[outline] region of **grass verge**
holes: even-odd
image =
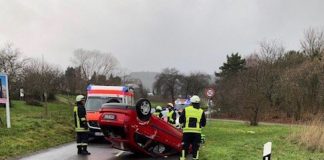
[[[39,150],[44,149],[61,144],[73,141],[74,140],[73,117],[73,111],[71,107],[66,103],[61,102],[51,103],[48,104],[49,114],[46,119],[43,115],[44,111],[44,107],[39,107],[27,105],[22,101],[13,101],[14,107],[11,108],[11,118],[12,128],[8,129],[3,126],[0,129],[0,160],[18,156],[34,152]],[[4,122],[5,120],[5,109],[0,107],[0,115]]]
[[[151,103],[152,107],[155,108],[158,106],[161,106],[162,107],[167,105],[167,103],[159,102],[154,102],[156,101],[152,102]]]
[[[293,142],[308,149],[309,151],[314,152],[324,152],[324,123],[323,116],[318,116],[320,117],[315,117],[312,121],[308,122],[305,126],[303,126],[301,130],[295,133],[291,136]]]
[[[256,127],[252,127],[242,123],[238,122],[214,121],[209,121],[207,126],[203,132],[206,136],[206,144],[202,147],[200,156],[202,160],[258,160],[262,159],[263,149],[263,144],[270,141],[273,142],[272,155],[272,160],[324,160],[324,153],[316,152],[311,152],[304,148],[292,143],[289,139],[290,135],[294,132],[300,130],[300,126],[269,125],[261,125]]]

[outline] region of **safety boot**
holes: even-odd
[[[77,146],[78,152],[77,150],[77,154],[82,154],[82,147],[81,146]]]
[[[91,153],[87,151],[87,146],[83,146],[82,153],[82,155],[91,155]]]

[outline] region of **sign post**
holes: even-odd
[[[6,116],[7,124],[7,128],[11,128],[10,115],[10,111],[9,94],[8,82],[8,78],[7,74],[3,73],[0,73],[0,103],[2,104],[6,104]]]
[[[211,110],[212,104],[212,99],[211,101],[212,98],[215,94],[215,90],[212,88],[208,88],[206,89],[205,90],[205,95],[208,99],[208,113],[209,111],[208,117],[210,120],[211,116],[212,108]]]
[[[22,87],[20,90],[20,100],[23,100],[24,98],[24,89]]]
[[[263,160],[271,160],[271,154],[272,142],[269,142],[265,144],[264,147],[263,156]]]

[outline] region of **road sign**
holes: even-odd
[[[212,88],[207,88],[205,91],[205,96],[207,96],[209,98],[213,97],[215,94],[215,90]]]
[[[7,124],[7,128],[10,128],[11,127],[10,118],[10,112],[9,95],[8,82],[8,78],[7,74],[3,73],[0,73],[0,104],[6,104],[6,116]]]
[[[21,99],[24,98],[24,89],[22,87],[20,90],[20,97]]]

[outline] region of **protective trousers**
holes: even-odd
[[[88,132],[77,132],[77,137],[76,137],[78,152],[80,152],[86,150],[87,150],[88,142]]]
[[[198,160],[199,158],[199,149],[201,141],[201,134],[199,133],[183,133],[183,146],[182,155],[180,159],[181,160],[185,160],[185,159],[189,152],[190,145],[192,146],[192,150],[193,160]]]

